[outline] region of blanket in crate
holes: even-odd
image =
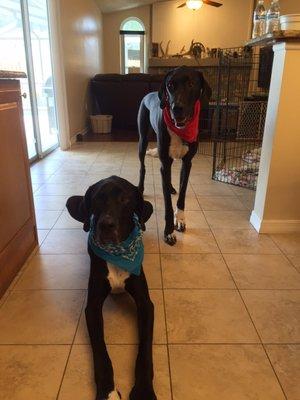
[[[247,150],[242,154],[241,158],[245,164],[241,166],[234,167],[219,166],[219,168],[215,171],[214,178],[219,181],[224,182],[238,186],[246,187],[248,188],[255,189],[257,184],[257,180],[260,160],[261,148],[256,148],[251,150]]]

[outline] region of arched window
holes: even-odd
[[[121,51],[121,73],[125,74],[130,73],[145,72],[145,28],[142,22],[136,18],[132,17],[125,20],[121,25],[120,29]]]

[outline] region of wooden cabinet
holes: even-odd
[[[37,236],[30,176],[23,119],[22,105],[20,87],[19,81],[14,79],[0,79],[0,298],[37,244]]]

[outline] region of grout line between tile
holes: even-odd
[[[176,346],[192,346],[196,345],[203,346],[249,346],[257,345],[261,346],[263,344],[260,342],[171,342],[169,343],[153,343],[153,346],[159,346],[166,347],[167,345]],[[0,343],[0,347],[13,346],[74,346],[89,346],[91,345],[88,343],[31,343]],[[263,345],[266,346],[300,346],[300,342],[264,342]],[[106,342],[106,346],[138,346],[139,342],[133,343],[119,342]]]
[[[299,273],[300,273],[300,270],[294,265],[290,259],[289,260],[288,254],[285,253],[281,248],[274,240],[272,236],[273,235],[268,235],[268,236],[274,244],[279,250],[281,254],[295,270]]]
[[[166,253],[162,253],[158,221],[157,213],[155,213],[157,237],[158,237],[158,250],[160,266],[161,281],[162,287],[153,290],[162,290],[164,313],[167,344],[167,351],[171,397],[173,400],[173,391],[171,371],[171,366],[169,345],[175,346],[180,345],[261,345],[263,348],[284,395],[287,398],[269,357],[265,346],[273,344],[274,345],[299,345],[300,343],[263,343],[248,309],[238,286],[227,263],[210,225],[206,229],[210,230],[216,243],[222,257],[235,286],[235,288],[195,288],[195,290],[233,290],[238,292],[256,332],[260,342],[254,343],[170,343],[168,338],[167,319],[165,296],[165,290],[194,290],[191,288],[167,288],[164,286],[161,255]],[[68,366],[71,353],[74,346],[87,346],[88,344],[74,344],[85,302],[84,298],[71,346],[69,342],[70,350],[66,362],[56,400],[59,398],[66,371]],[[123,173],[124,164],[127,156],[132,154],[132,147],[125,143],[121,143],[126,147],[124,151],[117,154],[123,154],[122,162],[119,171]],[[105,149],[105,144],[99,147],[99,151],[95,152],[95,157],[87,171],[87,175]],[[151,159],[151,165],[146,168],[151,169],[154,191],[154,201],[156,205],[156,191],[159,186],[155,184],[154,175],[154,159]],[[58,170],[62,168],[67,164],[68,160],[64,159],[59,167],[50,175],[48,179],[56,174]],[[269,236],[279,250],[288,260],[291,265],[299,272],[300,272],[289,259],[286,255],[270,236]],[[190,187],[197,200],[201,211],[203,211],[197,194],[196,196],[192,183]],[[246,290],[298,290],[296,289],[242,289]],[[81,289],[32,289],[35,290],[83,290]],[[232,193],[230,196],[234,196],[241,201],[240,196],[231,189]],[[54,228],[54,224],[40,245],[42,244],[49,234]],[[109,345],[132,345],[134,344],[115,343]],[[5,300],[0,302],[0,308],[5,302],[9,296],[8,294]],[[245,254],[243,253],[223,253],[226,254]],[[37,191],[45,184],[43,183],[38,187]],[[157,254],[157,252],[149,252],[146,254]],[[165,346],[165,344],[154,344],[157,346]],[[200,254],[217,254],[215,253],[197,253]],[[181,252],[177,254],[192,254]],[[35,255],[38,254],[38,248],[35,252]],[[203,214],[207,223],[204,212]],[[74,146],[76,151],[76,144]],[[47,196],[52,196],[48,194]],[[15,346],[15,344],[10,344]],[[65,344],[60,344],[64,346]]]
[[[267,351],[257,328],[252,317],[244,299],[229,267],[218,243],[214,234],[213,230],[211,228],[211,232],[213,236],[214,237],[220,252],[230,275],[234,283],[239,295],[242,302],[247,312],[253,326],[260,341],[262,347],[271,367],[284,396],[286,400],[288,400],[285,392],[277,374],[273,365],[267,353]],[[205,219],[207,218],[204,215]]]
[[[71,354],[74,344],[76,336],[80,322],[81,317],[85,303],[87,295],[87,292],[83,298],[83,300],[77,323],[73,338],[66,361],[62,376],[58,391],[57,393],[56,400],[58,400],[60,395],[61,390],[65,375],[69,362]]]
[[[155,214],[156,222],[156,226],[158,241],[159,256],[160,268],[161,275],[162,295],[163,298],[164,316],[166,334],[166,338],[167,344],[166,343],[167,352],[168,363],[169,379],[170,390],[171,400],[174,400],[173,389],[172,377],[171,366],[170,354],[169,343],[168,333],[167,322],[167,315],[166,310],[165,295],[165,291],[164,284],[162,267],[161,258],[161,248],[159,235],[160,235],[158,224],[158,216],[156,212]],[[156,193],[155,184],[154,186],[154,195],[155,209],[156,207]]]

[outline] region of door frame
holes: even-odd
[[[63,54],[60,29],[59,0],[46,0],[48,16],[49,39],[53,78],[53,84],[56,114],[58,129],[58,143],[43,151],[41,142],[36,91],[35,86],[35,80],[31,41],[30,23],[28,5],[28,0],[20,1],[24,41],[30,97],[35,141],[37,155],[29,159],[30,163],[40,158],[43,158],[59,146],[63,150],[70,148],[69,131],[69,126],[65,79]]]
[[[23,36],[27,69],[27,73],[28,85],[30,93],[30,99],[33,125],[35,144],[36,151],[36,155],[28,160],[31,162],[34,161],[42,156],[42,149],[41,145],[39,125],[38,114],[37,99],[35,85],[35,79],[33,62],[32,55],[31,37],[30,28],[28,6],[27,0],[20,1],[21,16],[22,18]]]
[[[61,21],[59,0],[47,0],[48,10],[50,41],[52,59],[53,77],[54,93],[55,91],[56,108],[58,128],[58,134],[60,147],[63,151],[69,149],[71,145],[70,136],[69,118],[67,100],[67,95],[65,73],[64,55],[62,43]]]

